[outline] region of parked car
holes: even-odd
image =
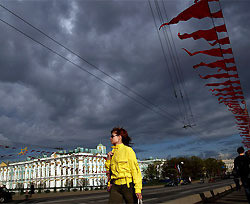
[[[165,187],[169,187],[178,186],[178,181],[176,180],[169,180],[165,185]]]
[[[7,202],[12,200],[12,195],[14,195],[10,192],[9,191],[6,187],[0,187],[0,203]]]

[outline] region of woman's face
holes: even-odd
[[[122,141],[121,136],[117,135],[114,131],[111,135],[110,140],[113,145],[119,144],[123,143],[121,141],[121,139]]]

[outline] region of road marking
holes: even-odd
[[[143,202],[146,202],[158,199],[159,198],[152,198],[148,199],[143,199]]]
[[[82,200],[86,200],[95,198],[93,195],[92,197],[90,196],[88,197],[82,198],[80,198],[76,197],[78,198],[68,199],[59,200],[53,201],[38,202],[41,204],[45,203],[43,204],[47,203],[45,204],[52,203],[61,203],[65,201],[65,202],[69,201]],[[104,195],[106,196],[99,196],[96,198],[100,199],[103,198],[107,198],[108,195]]]

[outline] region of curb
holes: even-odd
[[[177,199],[164,202],[164,204],[196,204],[205,203],[210,201],[215,200],[231,192],[232,192],[235,187],[235,184],[231,184],[233,185],[230,185],[207,191],[197,194],[190,195],[182,198]]]
[[[32,194],[32,197],[29,197],[28,201],[29,200],[35,199],[48,198],[52,198],[60,196],[66,196],[64,197],[75,195],[84,195],[100,193],[106,193],[108,194],[107,190],[91,190],[87,191],[80,191],[72,192],[74,191],[66,192],[59,192],[53,193],[55,192],[48,193],[44,193],[44,192],[39,194],[39,193]],[[25,200],[25,194],[19,195],[21,194],[17,194],[13,196],[13,200],[16,201]],[[164,187],[164,185],[157,185],[153,186],[147,186],[142,189],[149,189],[159,187]]]

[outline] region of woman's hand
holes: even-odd
[[[111,183],[108,187],[107,185],[107,191],[110,192],[111,190],[112,185]]]
[[[140,193],[136,193],[137,198],[140,200],[142,200],[142,194]]]
[[[111,150],[107,155],[107,160],[110,160],[113,155],[113,152]]]

